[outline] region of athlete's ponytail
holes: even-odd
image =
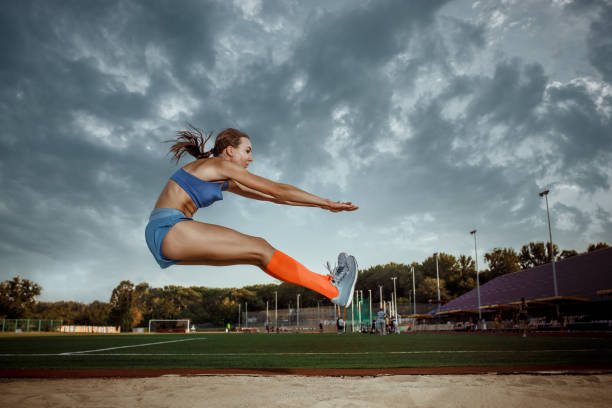
[[[178,162],[186,152],[198,159],[207,158],[211,156],[217,157],[221,155],[227,146],[239,147],[240,139],[244,137],[248,139],[248,135],[238,130],[230,128],[224,130],[217,135],[214,147],[209,151],[205,151],[205,145],[211,137],[214,132],[205,133],[188,123],[190,130],[177,131],[178,138],[167,142],[174,142],[170,149],[174,159]]]
[[[197,159],[208,158],[211,154],[211,152],[205,152],[205,145],[212,135],[212,132],[205,134],[199,129],[188,123],[190,130],[176,131],[178,137],[176,139],[167,141],[168,142],[174,142],[169,151],[177,162],[181,159],[184,154],[188,153]]]

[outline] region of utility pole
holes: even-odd
[[[469,233],[473,235],[474,235],[475,255],[475,266],[476,268],[477,286],[478,310],[479,316],[479,325],[482,318],[482,313],[480,308],[481,304],[480,296],[479,281],[478,260],[477,251],[476,234],[477,230],[473,230]]]
[[[546,202],[547,216],[549,233],[550,245],[549,249],[550,253],[550,257],[552,266],[553,275],[554,293],[555,297],[558,296],[557,278],[556,277],[555,263],[553,245],[552,237],[551,226],[549,211],[549,207],[547,197],[549,193],[549,190],[546,190],[539,193],[539,197],[544,197]]]
[[[277,291],[274,292],[275,296],[275,326],[274,326],[277,331],[278,329],[278,324],[277,307]]]
[[[440,312],[441,305],[440,286],[439,276],[438,257],[438,253],[436,253],[436,266],[437,286],[437,292],[438,308],[438,312]]]
[[[412,277],[413,289],[413,305],[414,305],[413,309],[413,313],[416,314],[416,296],[415,285],[415,281],[414,266],[411,266]]]

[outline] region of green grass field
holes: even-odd
[[[581,365],[612,365],[612,337],[570,337],[534,336],[523,338],[519,336],[431,334],[381,336],[352,334],[343,335],[331,334],[222,334],[78,335],[30,335],[0,335],[0,369],[85,369],[247,368],[251,369],[270,368],[380,368],[403,367],[482,366],[553,365],[558,366]]]

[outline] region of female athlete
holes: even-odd
[[[331,299],[334,304],[345,306],[351,303],[353,292],[357,277],[357,264],[354,257],[343,253],[339,254],[337,266],[333,270],[328,266],[330,275],[320,275],[309,270],[297,261],[273,247],[265,239],[246,235],[225,227],[196,221],[191,218],[197,210],[223,199],[222,191],[228,191],[248,198],[288,205],[317,207],[334,212],[355,211],[358,207],[349,202],[334,202],[314,195],[290,185],[278,183],[250,173],[246,169],[253,160],[251,143],[248,135],[236,129],[225,129],[217,135],[214,146],[211,151],[205,151],[205,144],[213,134],[205,135],[198,129],[190,125],[190,130],[176,132],[178,136],[170,150],[177,163],[186,152],[197,158],[174,173],[161,193],[150,216],[145,233],[147,245],[162,269],[174,264],[189,265],[224,265],[248,264],[257,266],[274,278],[311,289]]]

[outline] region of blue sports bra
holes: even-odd
[[[175,181],[191,198],[196,206],[199,208],[207,207],[216,201],[223,199],[222,190],[226,190],[228,187],[228,181],[225,181],[222,185],[221,183],[204,181],[186,171],[182,168],[181,168],[171,176],[171,180]]]

